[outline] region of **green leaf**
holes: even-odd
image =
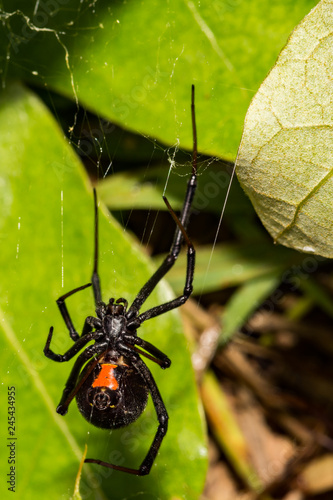
[[[296,253],[281,247],[276,247],[272,253],[272,245],[261,243],[259,247],[257,243],[256,244],[240,245],[222,244],[216,246],[213,253],[211,247],[199,247],[197,251],[196,266],[196,270],[194,280],[194,294],[198,295],[234,286],[241,285],[251,280],[277,273],[282,276],[283,272],[291,266],[300,262],[300,256]],[[177,294],[183,289],[183,281],[182,283],[184,265],[186,264],[184,255],[181,254],[176,265],[168,274],[167,279]],[[156,261],[159,262],[160,256]]]
[[[200,150],[228,159],[234,160],[240,139],[243,120],[250,101],[296,23],[316,4],[316,0],[285,0],[275,5],[269,0],[208,2],[172,0],[166,3],[155,0],[129,2],[101,0],[94,2],[75,0],[56,2],[37,2],[33,0],[3,0],[0,33],[0,61],[4,83],[10,75],[66,95],[97,114],[125,127],[159,139],[166,144],[179,144],[190,149],[192,143],[189,104],[190,85],[195,82],[197,91],[196,102]]]
[[[316,304],[331,317],[333,317],[333,302],[331,297],[329,293],[325,289],[325,288],[309,276],[306,275],[301,277],[300,282],[300,287],[311,300]]]
[[[220,339],[220,344],[223,345],[230,340],[233,335],[242,327],[257,308],[262,305],[263,301],[272,293],[279,284],[281,279],[281,272],[274,273],[262,276],[256,279],[251,280],[238,288],[226,305],[222,318],[222,329]],[[271,300],[268,305],[270,311],[276,304]]]
[[[156,186],[156,181],[151,183],[150,178],[152,174],[152,169],[149,169],[149,179],[142,176],[146,173],[136,170],[133,172],[123,172],[110,176],[99,184],[98,191],[100,197],[110,210],[137,209],[167,209],[162,197],[163,191],[162,185]],[[168,188],[168,199],[175,211],[181,209],[181,200],[173,196]],[[163,175],[165,181],[167,171],[159,168],[161,183]]]
[[[262,488],[262,482],[253,466],[251,462],[249,446],[231,407],[230,401],[213,372],[210,370],[205,373],[202,383],[202,397],[207,415],[210,421],[213,434],[233,466],[237,473],[250,488],[258,493]]]
[[[63,417],[56,414],[55,410],[73,362],[56,364],[42,355],[49,327],[54,326],[53,350],[63,354],[72,344],[55,302],[63,293],[90,281],[93,249],[93,209],[91,188],[77,158],[50,113],[32,93],[14,84],[6,91],[2,91],[0,98],[0,188],[1,202],[0,225],[2,238],[0,296],[0,348],[2,373],[0,416],[1,442],[7,446],[7,387],[16,386],[16,477],[17,498],[34,499],[41,490],[44,498],[57,499],[72,495],[79,462],[86,442],[89,456],[107,460],[117,460],[131,467],[139,466],[147,451],[157,428],[156,415],[151,402],[139,420],[131,426],[111,433],[92,427],[80,416],[73,401],[67,416]],[[107,498],[120,499],[132,497],[140,490],[144,498],[182,498],[197,499],[203,487],[206,464],[206,453],[202,420],[199,415],[198,402],[190,360],[177,311],[146,322],[140,333],[172,358],[172,368],[164,371],[147,361],[159,386],[170,417],[170,427],[150,475],[144,478],[134,477],[97,466],[84,465],[80,487],[83,498]],[[131,301],[152,272],[152,267],[143,256],[139,247],[107,213],[104,208],[100,206],[100,271],[104,298],[124,296]],[[78,331],[82,328],[85,316],[94,314],[93,296],[90,288],[68,298],[67,305]],[[172,294],[163,282],[147,302],[146,307],[165,301]],[[1,453],[1,471],[10,472],[6,453]],[[8,498],[5,479],[0,486],[1,498]]]
[[[162,198],[165,189],[169,200],[174,210],[180,210],[183,204],[184,194],[191,169],[191,156],[187,157],[187,162],[182,165],[177,163],[177,168],[171,170],[168,176],[169,165],[163,164],[161,166],[116,173],[108,177],[99,183],[98,189],[99,195],[110,210],[134,209],[145,209],[168,210]],[[199,163],[198,184],[193,205],[194,214],[203,211],[211,211],[220,215],[223,200],[226,196],[230,181],[232,165],[210,159]],[[234,180],[226,208],[226,214],[236,212],[242,215],[243,225],[247,210],[251,212],[251,205],[239,185],[236,178]]]
[[[331,0],[322,0],[299,25],[292,34],[274,67],[253,100],[247,114],[244,132],[237,159],[237,171],[239,179],[265,226],[276,242],[306,252],[333,258],[333,203],[332,161],[333,141],[333,93],[332,80],[333,64],[332,53],[333,13]]]

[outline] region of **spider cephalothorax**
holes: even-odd
[[[191,207],[196,188],[197,167],[196,162],[197,153],[194,108],[194,87],[192,86],[193,157],[192,162],[192,173],[188,183],[182,210],[179,219],[175,214],[167,199],[163,197],[168,209],[176,224],[176,229],[170,252],[156,271],[141,289],[129,308],[127,300],[123,298],[115,299],[111,298],[107,304],[102,301],[98,265],[98,213],[96,192],[94,189],[95,243],[94,264],[92,282],[77,288],[61,296],[56,302],[74,343],[72,347],[62,355],[54,353],[50,348],[53,332],[51,327],[43,353],[49,358],[58,362],[68,361],[85,348],[77,357],[64,389],[57,411],[60,415],[65,415],[71,402],[75,397],[80,413],[93,425],[107,429],[122,427],[134,422],[144,410],[150,393],[154,404],[159,425],[152,443],[145,458],[138,469],[134,469],[112,464],[96,459],[86,459],[85,462],[96,463],[114,469],[137,475],[145,475],[149,473],[167,430],[168,422],[168,415],[156,383],[149,369],[141,358],[143,356],[158,364],[163,369],[168,368],[171,362],[167,355],[150,343],[137,335],[137,329],[147,320],[165,313],[182,305],[189,297],[192,291],[195,259],[195,250],[186,232]],[[160,281],[172,267],[179,254],[183,240],[187,246],[187,263],[185,283],[183,294],[176,298],[140,313],[141,307]],[[85,321],[81,336],[75,329],[65,303],[66,298],[90,286],[93,288],[96,311],[96,316],[88,316]],[[87,346],[90,341],[95,343]]]
[[[128,304],[127,300],[123,298],[119,298],[115,303],[115,298],[110,298],[107,306],[103,303],[96,309],[96,313],[98,316],[104,314],[110,314],[116,316],[120,315],[124,315],[128,306]]]

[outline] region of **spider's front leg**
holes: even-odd
[[[191,295],[193,288],[193,283],[195,263],[195,250],[193,245],[187,235],[186,231],[181,222],[177,217],[166,198],[165,201],[171,214],[177,223],[180,233],[184,238],[188,248],[187,251],[187,264],[185,281],[185,285],[183,290],[183,294],[172,300],[160,305],[154,307],[138,315],[135,320],[136,324],[140,325],[145,321],[179,307],[185,303]],[[171,267],[177,257],[173,252],[176,247],[173,246],[169,254],[155,274],[160,273],[164,275]]]
[[[79,339],[79,335],[75,329],[67,308],[65,301],[68,297],[92,285],[93,284],[89,283],[87,284],[74,289],[58,298],[56,302],[59,308],[60,312],[69,331],[70,337],[71,337],[73,341],[77,341]]]
[[[194,85],[192,85],[192,100],[191,107],[192,117],[193,139],[192,174],[188,182],[182,210],[179,219],[176,215],[170,204],[165,196],[163,197],[168,209],[176,224],[176,228],[172,244],[169,253],[162,263],[152,276],[141,289],[127,312],[127,318],[133,322],[133,326],[138,327],[145,321],[178,307],[185,303],[191,294],[194,274],[195,258],[195,249],[188,236],[186,231],[190,216],[191,208],[197,185],[197,138],[195,117],[194,96]],[[159,306],[154,307],[141,314],[139,312],[142,306],[157,285],[173,266],[179,255],[183,241],[185,241],[187,248],[187,265],[185,283],[183,294],[175,299]]]

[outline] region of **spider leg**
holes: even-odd
[[[142,476],[149,474],[152,466],[157,455],[163,439],[166,434],[168,426],[168,414],[155,381],[150,371],[143,361],[137,356],[129,353],[129,348],[126,346],[121,346],[122,349],[126,355],[131,357],[132,364],[142,376],[145,381],[152,398],[156,413],[159,425],[152,443],[146,456],[138,469],[134,469],[116,465],[96,459],[86,459],[85,463],[94,463],[113,469],[121,471],[135,475]]]
[[[188,247],[188,257],[186,281],[183,295],[175,300],[163,305],[164,309],[156,308],[148,311],[139,317],[142,319],[136,324],[140,325],[145,320],[168,311],[181,305],[187,300],[192,291],[192,284],[194,271],[195,253],[194,249],[187,236],[186,231],[189,219],[192,202],[195,194],[197,183],[196,179],[197,175],[197,139],[194,102],[194,87],[192,84],[192,101],[191,105],[192,117],[193,139],[192,174],[187,185],[187,189],[181,213],[178,220],[165,196],[164,199],[170,213],[176,222],[177,225],[172,245],[169,253],[158,269],[141,289],[129,309],[126,315],[129,320],[136,317],[138,312],[146,300],[159,282],[173,266],[180,252],[182,243],[185,237]],[[133,322],[136,323],[136,318]]]
[[[187,300],[191,294],[193,289],[192,283],[193,283],[195,263],[195,250],[193,246],[186,233],[184,228],[182,228],[186,242],[188,246],[187,255],[187,265],[185,282],[185,286],[182,295],[170,301],[160,305],[154,307],[146,311],[135,318],[134,323],[142,324],[145,321],[152,318],[165,313],[184,304]],[[165,200],[169,207],[170,212],[174,218],[177,218],[167,200]],[[178,219],[178,224],[181,225],[181,223]]]
[[[68,361],[74,357],[88,342],[95,339],[99,336],[98,332],[90,332],[83,336],[78,338],[73,346],[64,353],[63,355],[54,353],[50,348],[50,344],[52,339],[53,333],[53,327],[51,327],[49,333],[44,349],[45,356],[54,361],[59,362],[64,362]]]
[[[155,381],[150,371],[140,358],[132,364],[137,367],[145,379],[153,401],[159,425],[150,448],[139,469],[139,475],[144,475],[149,474],[151,468],[157,455],[163,439],[167,432],[168,426],[168,414],[159,391]]]
[[[80,337],[74,326],[68,311],[65,301],[65,299],[77,292],[91,286],[93,287],[94,298],[96,307],[101,303],[101,296],[100,281],[98,271],[98,212],[96,191],[94,188],[94,208],[95,220],[94,243],[94,265],[92,277],[92,283],[87,284],[72,290],[57,299],[57,305],[69,331],[70,336],[73,341],[77,341]],[[91,326],[86,319],[82,334],[83,335],[91,331]]]
[[[84,336],[91,332],[94,327],[96,330],[100,330],[102,328],[102,324],[101,320],[97,318],[92,316],[88,316],[85,320],[81,335],[82,338]]]
[[[94,345],[87,347],[84,352],[80,354],[75,363],[65,386],[61,400],[56,411],[63,415],[67,413],[68,406],[78,390],[68,399],[68,396],[75,387],[76,381],[80,371],[85,362],[96,353],[99,352],[106,348],[104,344],[99,344],[97,348],[95,343]],[[54,353],[50,348],[50,344],[53,336],[53,327],[51,327],[44,349],[45,356],[57,362],[65,362],[71,359],[89,342],[96,339],[99,336],[99,332],[91,332],[79,338],[71,348],[66,351],[63,355]]]
[[[124,341],[131,346],[137,352],[141,355],[145,356],[153,361],[159,365],[164,369],[170,367],[172,361],[166,355],[152,344],[151,343],[140,338],[132,335],[124,335]],[[142,347],[147,353],[135,348],[136,345]],[[149,355],[146,354],[149,353]]]
[[[142,288],[128,310],[126,317],[129,319],[135,316],[161,279],[164,277],[174,264],[180,252],[181,246],[183,239],[183,234],[180,228],[177,227],[175,234],[173,243],[169,253],[157,270]],[[187,194],[185,200],[183,211],[179,220],[182,227],[185,228],[187,224],[189,216],[189,212],[196,188],[196,175],[192,175],[192,176],[188,183]],[[192,245],[188,252],[191,256],[190,261],[191,266],[194,268],[194,255],[195,253]]]
[[[84,382],[99,361],[99,357],[96,358],[95,362],[92,363],[84,377],[80,379],[79,383],[77,383],[78,378],[82,368],[87,361],[94,355],[103,352],[106,348],[105,344],[98,345],[94,344],[94,345],[87,347],[84,352],[79,355],[74,364],[64,388],[62,396],[56,410],[58,414],[64,415],[67,413],[69,405],[74,398]]]
[[[71,337],[73,341],[77,341],[80,337],[75,328],[69,314],[65,301],[65,299],[79,291],[80,291],[92,285],[91,284],[91,283],[84,285],[74,289],[58,298],[56,302],[59,308],[60,312],[67,327],[69,331],[70,337]]]
[[[95,303],[96,307],[102,302],[101,293],[100,280],[98,270],[98,215],[97,196],[95,187],[93,191],[94,195],[94,213],[95,217],[94,232],[94,264],[92,278],[92,283]]]

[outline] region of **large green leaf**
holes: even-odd
[[[269,0],[243,2],[224,0],[216,2],[171,0],[165,3],[155,0],[139,2],[74,0],[43,2],[32,0],[2,0],[2,23],[0,31],[3,82],[11,75],[64,94],[72,99],[76,99],[87,108],[121,125],[159,139],[168,144],[179,144],[190,149],[192,143],[190,120],[188,109],[190,84],[195,83],[197,88],[196,104],[198,121],[201,125],[199,141],[201,151],[234,160],[240,139],[243,120],[250,101],[294,26],[315,4],[316,0],[283,0],[275,5]]]
[[[237,166],[238,176],[264,224],[276,242],[306,252],[333,258],[333,202],[332,160],[333,152],[333,88],[332,84],[333,66],[333,3],[329,0],[322,0],[294,31],[276,64],[253,100],[246,117],[244,133],[238,155]]]
[[[72,344],[55,302],[61,294],[90,281],[93,249],[93,211],[91,191],[79,162],[51,115],[34,95],[17,85],[12,85],[10,90],[2,92],[0,102],[0,183],[1,203],[0,222],[2,243],[0,256],[1,266],[0,295],[0,346],[2,374],[0,416],[1,442],[5,450],[7,440],[7,387],[16,386],[16,498],[25,499],[48,498],[52,499],[69,498],[73,491],[75,478],[84,444],[88,443],[88,456],[109,460],[117,460],[130,466],[138,466],[146,453],[157,427],[156,416],[151,402],[136,424],[112,433],[91,427],[79,414],[73,402],[66,418],[57,415],[55,410],[72,363],[57,364],[43,356],[43,349],[50,324],[55,328],[52,349],[63,354]],[[134,497],[139,490],[144,498],[176,498],[197,499],[202,488],[205,474],[206,455],[202,422],[199,416],[194,378],[177,312],[173,312],[147,322],[139,332],[172,358],[171,369],[164,371],[148,362],[159,386],[170,416],[170,427],[150,475],[144,478],[132,477],[97,466],[84,466],[81,488],[83,498],[107,498],[120,499]],[[102,209],[100,219],[100,268],[104,298],[124,296],[130,301],[153,271],[138,247]],[[69,298],[68,307],[78,331],[82,328],[84,318],[94,313],[92,290],[88,289]],[[170,294],[166,284],[161,284],[145,306],[163,302]],[[6,453],[1,453],[1,471],[10,472]],[[10,498],[4,479],[1,483],[1,498]]]

